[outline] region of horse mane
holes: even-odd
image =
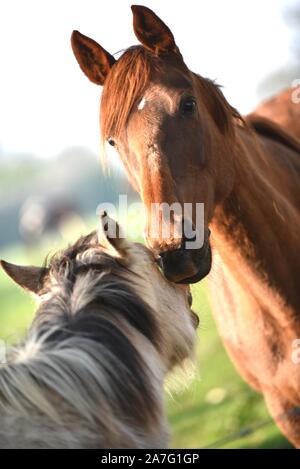
[[[201,97],[207,109],[219,130],[224,134],[233,137],[235,133],[235,123],[244,126],[245,122],[243,118],[237,110],[232,106],[228,102],[222,93],[221,86],[214,81],[203,77],[197,74],[193,74],[195,78]]]
[[[125,126],[131,111],[135,103],[142,95],[146,87],[149,82],[152,70],[159,68],[162,59],[151,54],[143,46],[134,46],[127,49],[113,66],[106,80],[101,99],[100,124],[102,144],[113,134],[117,139]]]
[[[274,122],[266,118],[258,116],[254,114],[249,114],[245,119],[250,128],[252,128],[255,132],[261,136],[266,137],[284,145],[286,147],[299,153],[300,155],[300,141],[295,138]]]

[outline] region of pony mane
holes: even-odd
[[[7,363],[0,367],[0,410],[5,413],[13,409],[26,419],[39,415],[47,417],[51,423],[69,424],[75,416],[93,426],[97,421],[107,435],[117,430],[120,415],[127,417],[129,426],[136,422],[143,423],[143,428],[149,428],[157,417],[151,370],[131,339],[132,334],[142,336],[158,350],[160,349],[160,334],[154,313],[130,284],[134,274],[118,261],[99,249],[96,233],[91,233],[63,252],[55,255],[49,262],[49,275],[54,282],[55,292],[49,298],[45,288],[46,299],[41,302],[30,330],[23,343],[9,351]]]

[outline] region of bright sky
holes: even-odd
[[[96,40],[110,52],[114,53],[137,42],[132,29],[131,1],[125,0],[2,0],[0,4],[0,53],[1,61],[0,84],[0,145],[3,152],[20,152],[33,153],[42,157],[54,156],[68,146],[81,145],[98,152],[99,145],[99,131],[98,124],[100,88],[88,81],[79,68],[72,53],[69,39],[73,29],[77,29]],[[183,1],[167,0],[143,0],[142,4],[149,6],[166,22],[172,31],[188,66],[194,71],[214,79],[224,86],[224,92],[228,100],[242,112],[250,111],[257,103],[256,86],[271,71],[285,64],[289,58],[290,35],[282,17],[283,8],[289,4],[290,0],[187,0]]]

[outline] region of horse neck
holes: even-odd
[[[235,183],[232,191],[222,204],[217,207],[212,223],[214,234],[214,242],[223,262],[230,268],[235,268],[239,275],[245,266],[265,280],[267,284],[276,289],[286,303],[294,305],[296,301],[295,294],[300,273],[300,265],[297,261],[300,245],[298,235],[300,226],[299,213],[296,208],[296,203],[291,182],[295,176],[286,164],[285,168],[274,155],[271,150],[278,150],[278,144],[268,141],[263,148],[257,138],[245,129],[237,129],[237,142],[235,154]],[[290,156],[290,150],[287,150],[286,159]]]

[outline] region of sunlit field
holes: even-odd
[[[270,418],[261,396],[253,391],[240,379],[226,354],[218,336],[210,310],[205,282],[193,287],[193,309],[200,315],[199,339],[197,349],[196,371],[191,379],[190,372],[179,373],[178,377],[172,377],[166,393],[166,402],[172,433],[171,446],[175,448],[200,448],[204,447],[241,448],[286,448],[290,447]],[[17,342],[27,330],[34,313],[34,300],[16,286],[0,271],[0,337],[9,343]],[[33,248],[26,249],[20,245],[11,246],[0,253],[0,257],[19,264],[42,264],[47,255],[75,240],[81,234],[85,234],[97,225],[96,217],[90,217],[83,232],[83,227],[69,226],[64,237],[68,241],[52,238]]]

